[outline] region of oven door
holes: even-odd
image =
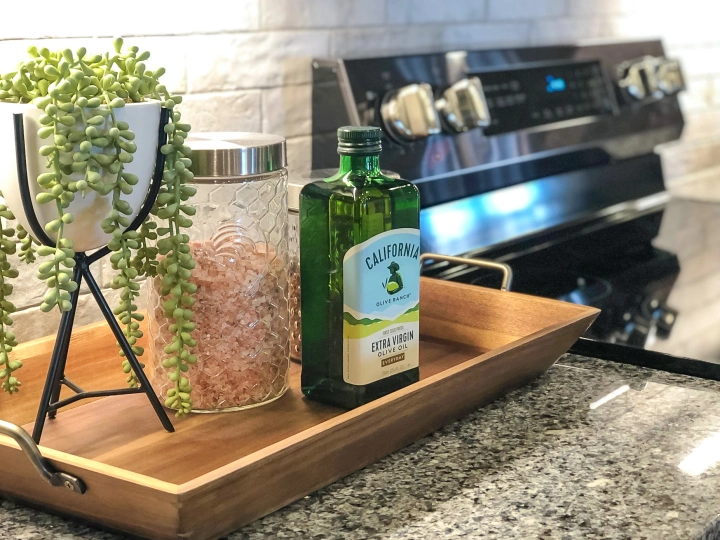
[[[578,354],[720,379],[720,295],[720,235],[714,234],[720,224],[720,203],[673,197],[657,188],[655,157],[640,158],[639,162],[596,168],[555,176],[424,209],[421,214],[424,250],[485,258],[509,264],[514,272],[513,290],[597,307],[603,311],[588,332],[571,350]],[[439,263],[425,266],[424,272],[435,277],[497,288],[498,275],[475,268]],[[642,196],[630,201],[613,201],[613,188],[634,181],[633,191]]]

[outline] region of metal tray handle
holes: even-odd
[[[503,276],[500,288],[501,291],[509,291],[511,287],[513,275],[511,267],[505,263],[501,263],[484,259],[473,259],[451,256],[429,253],[425,253],[420,256],[420,264],[429,260],[440,261],[445,261],[450,263],[467,265],[496,270],[502,272]]]
[[[41,477],[53,486],[64,487],[74,493],[81,494],[85,493],[87,488],[82,480],[65,472],[55,471],[48,461],[42,456],[37,446],[31,437],[20,427],[14,424],[0,420],[0,435],[5,435],[11,437],[20,447],[23,452],[28,458],[35,469]]]

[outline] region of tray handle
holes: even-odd
[[[511,287],[513,275],[511,267],[505,263],[501,263],[485,259],[473,259],[429,253],[423,253],[420,257],[421,264],[429,260],[445,261],[451,263],[458,264],[462,264],[484,268],[497,270],[502,272],[503,276],[500,288],[501,291],[509,291]]]
[[[51,465],[41,454],[37,446],[31,437],[20,427],[14,424],[0,420],[0,435],[5,435],[10,437],[18,444],[23,452],[28,458],[35,469],[41,477],[53,486],[63,487],[74,493],[81,494],[85,493],[87,488],[82,480],[65,472],[57,471]]]

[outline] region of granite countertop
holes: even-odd
[[[538,380],[397,453],[232,534],[230,540],[272,538],[466,538],[579,539],[720,539],[720,466],[720,383],[568,355]],[[120,537],[0,499],[0,539],[112,539]]]

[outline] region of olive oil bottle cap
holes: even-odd
[[[381,144],[382,136],[382,131],[380,128],[371,126],[347,126],[337,129],[338,143],[338,154],[350,155],[376,154],[381,152],[382,148]]]

